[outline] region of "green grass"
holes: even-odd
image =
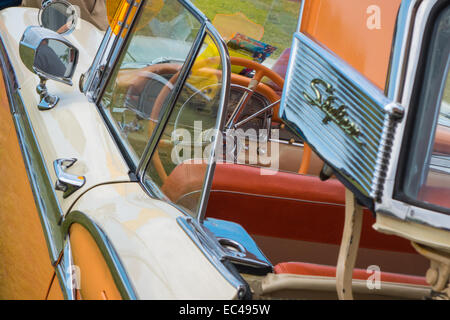
[[[287,48],[291,47],[292,37],[296,28],[300,2],[289,0],[255,0],[251,1],[239,0],[193,0],[193,3],[212,21],[216,14],[232,14],[240,12],[247,16],[252,21],[264,27],[264,34],[262,41],[278,48],[273,54],[271,58],[276,58]],[[245,29],[239,33],[245,34]]]
[[[446,81],[446,85],[445,87],[443,100],[448,103],[450,103],[450,73],[449,73]]]

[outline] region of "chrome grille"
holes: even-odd
[[[305,35],[297,32],[294,37],[288,71],[280,108],[280,117],[285,120],[288,125],[299,133],[312,148],[336,170],[365,196],[378,200],[382,194],[381,185],[385,176],[385,172],[390,155],[390,149],[397,119],[402,115],[402,108],[394,104],[374,85],[341,59]],[[306,99],[305,95],[316,98],[323,106],[327,98],[333,97],[331,104],[331,112],[336,114],[339,107],[343,105],[346,113],[337,120],[325,122],[326,110],[312,104]],[[316,86],[322,99],[319,99],[312,85],[313,80],[322,82],[323,86]],[[349,122],[359,131],[359,136],[348,132]],[[329,92],[325,84],[329,85]]]

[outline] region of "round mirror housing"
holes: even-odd
[[[62,35],[67,35],[73,32],[76,26],[78,19],[78,14],[74,6],[68,2],[64,0],[43,0],[41,8],[39,11],[38,17],[39,25],[44,28],[49,29],[58,33]]]

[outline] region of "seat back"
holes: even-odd
[[[222,163],[217,163],[212,188],[208,204],[207,216],[239,223],[251,234],[288,239],[339,245],[344,222],[345,202],[345,188],[340,182],[334,179],[322,181],[316,176],[302,175],[284,172],[277,172],[272,175],[262,175],[260,168],[251,166]],[[409,242],[404,239],[379,233],[372,229],[375,220],[371,212],[365,210],[365,216],[360,244],[362,248],[402,252],[415,253]]]

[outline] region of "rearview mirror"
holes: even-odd
[[[75,7],[68,2],[64,0],[48,0],[43,2],[40,10],[38,15],[39,25],[42,27],[49,29],[58,33],[62,35],[68,35],[75,29],[77,21],[78,15],[75,9]]]
[[[57,103],[60,98],[48,94],[46,87],[46,81],[49,79],[65,83],[72,86],[72,78],[75,71],[78,60],[78,49],[72,45],[69,41],[57,33],[48,29],[35,26],[31,26],[26,29],[22,37],[19,50],[22,61],[29,70],[35,73],[39,76],[40,80],[37,90],[41,97],[41,101],[37,107],[41,110],[47,110],[53,108]]]

